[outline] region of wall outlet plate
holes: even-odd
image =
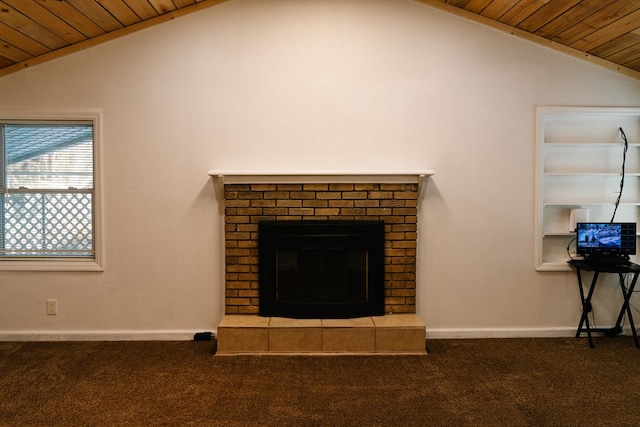
[[[57,300],[55,299],[49,299],[47,300],[46,301],[46,309],[47,315],[57,315]]]

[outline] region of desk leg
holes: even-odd
[[[576,338],[578,338],[583,330],[587,332],[589,347],[594,348],[591,332],[591,329],[588,318],[588,314],[592,309],[591,301],[595,287],[598,278],[599,272],[595,271],[586,299],[584,293],[580,269],[576,269],[578,283],[582,305],[582,315],[576,334]]]
[[[621,288],[623,295],[624,301],[616,323],[616,328],[620,329],[622,320],[625,313],[626,312],[629,321],[633,336],[635,345],[638,348],[640,348],[640,344],[633,319],[632,312],[630,308],[630,299],[633,294],[634,289],[638,279],[640,272],[635,272],[630,286],[627,291],[624,284],[624,278],[623,274],[619,274],[619,279]]]

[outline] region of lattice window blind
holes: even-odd
[[[55,257],[91,258],[95,255],[94,232],[94,149],[93,126],[91,122],[0,122],[0,258],[46,258]]]

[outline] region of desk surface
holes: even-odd
[[[620,263],[599,262],[595,262],[588,260],[570,260],[567,264],[575,268],[587,271],[592,271],[614,273],[629,273],[631,272],[636,273],[640,272],[640,265],[627,261],[620,261]]]

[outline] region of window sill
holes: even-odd
[[[0,260],[0,271],[93,271],[100,272],[105,270],[96,260],[90,259],[92,260]]]

